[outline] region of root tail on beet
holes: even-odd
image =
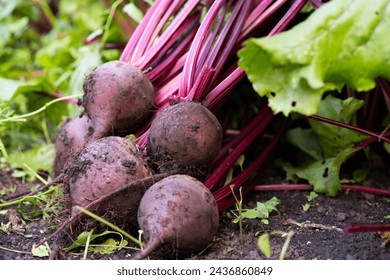
[[[144,249],[141,251],[136,253],[132,259],[133,260],[141,260],[146,258],[147,257],[155,250],[161,245],[161,241],[157,239],[153,239],[152,241],[148,242]]]
[[[156,182],[170,175],[169,173],[163,173],[159,174],[156,174],[140,179],[135,180],[125,185],[121,188],[113,191],[95,200],[83,208],[88,210],[92,209],[108,200],[122,191],[135,186],[141,185],[149,187]],[[65,230],[78,224],[80,218],[82,218],[85,214],[79,210],[78,212],[62,222],[59,226],[54,232],[47,236],[41,241],[36,245],[37,247],[53,239],[53,238],[60,239],[62,236],[62,234]]]

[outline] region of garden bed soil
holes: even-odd
[[[347,260],[352,259],[375,260],[390,259],[389,232],[375,233],[344,233],[342,229],[352,223],[386,222],[385,216],[390,215],[390,202],[388,197],[358,192],[343,192],[332,198],[321,194],[309,203],[307,197],[311,191],[259,191],[250,193],[244,201],[244,208],[254,208],[257,201],[263,202],[275,196],[279,199],[280,203],[277,207],[279,213],[274,213],[270,216],[268,225],[262,224],[259,219],[244,219],[241,239],[239,225],[232,223],[226,212],[221,215],[221,223],[215,241],[201,254],[186,257],[193,260],[207,259],[218,260],[249,260],[265,258],[258,246],[259,236],[266,232],[270,233],[271,259],[278,259],[286,240],[282,232],[293,234],[283,259],[294,260],[305,260],[322,259]],[[53,230],[48,230],[49,225],[58,224],[62,215],[57,215],[54,220],[37,219],[32,221],[24,221],[15,208],[10,207],[8,211],[0,215],[0,222],[2,226],[8,223],[10,225],[8,234],[0,229],[0,259],[16,260],[45,259],[32,256],[30,252],[33,245],[40,241]],[[13,184],[21,192],[27,190],[31,185],[12,177],[12,170],[3,168],[0,172],[0,190]],[[130,249],[124,248],[118,252],[104,255],[100,254],[88,254],[87,259],[130,259],[134,251]],[[368,180],[363,184],[373,187],[379,187],[389,189],[390,180],[382,172],[372,173],[373,179]],[[83,255],[82,249],[77,253],[65,253],[60,250],[57,259],[82,259]],[[151,259],[175,258],[174,255],[162,255],[157,252],[150,255]],[[266,183],[279,183],[283,180],[275,178],[270,174]],[[64,238],[62,246],[70,245],[70,238]],[[305,212],[302,206],[307,203],[311,205]]]

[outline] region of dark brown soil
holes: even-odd
[[[214,243],[201,254],[188,257],[188,259],[240,259],[265,259],[264,255],[260,251],[257,243],[259,236],[266,232],[271,233],[277,231],[293,233],[292,237],[285,255],[285,259],[335,259],[339,260],[354,259],[376,260],[385,259],[390,259],[390,248],[386,245],[389,239],[389,233],[344,233],[342,229],[352,223],[362,223],[373,222],[377,223],[390,222],[385,216],[390,215],[390,197],[387,197],[357,192],[340,193],[337,197],[331,198],[325,195],[320,195],[310,202],[306,199],[310,191],[264,191],[251,193],[244,202],[244,208],[253,208],[258,200],[263,202],[274,196],[281,200],[278,206],[279,214],[272,214],[267,225],[262,224],[259,219],[248,219],[243,221],[243,243],[240,239],[240,232],[238,224],[233,224],[225,213],[221,214],[221,223]],[[24,221],[15,208],[10,207],[6,214],[0,214],[0,225],[11,224],[10,231],[6,233],[0,229],[0,259],[40,259],[30,254],[32,245],[39,242],[52,231],[48,226],[59,223],[60,215],[51,220],[38,219],[31,221]],[[10,185],[15,185],[19,191],[25,190],[30,185],[22,183],[11,176],[11,170],[3,169],[0,173],[0,190]],[[97,254],[89,254],[87,259],[130,259],[135,250],[125,248],[115,253],[105,255]],[[271,259],[278,259],[286,238],[278,234],[270,234],[270,242],[272,254]],[[364,185],[389,189],[390,182],[383,173],[373,174],[376,180],[367,180]],[[82,259],[82,250],[77,254],[65,254],[62,250],[58,255],[58,259]],[[158,252],[152,255],[150,259],[174,258],[174,256],[163,256]],[[64,237],[62,246],[70,245],[70,237]],[[310,208],[305,212],[301,206],[310,203]],[[129,246],[135,246],[129,241]],[[271,178],[277,182],[281,180]],[[49,241],[51,248],[54,245]]]
[[[244,245],[240,244],[238,225],[233,225],[227,221],[220,229],[220,240],[214,244],[206,255],[195,259],[260,259],[264,258],[257,245],[256,233],[261,234],[265,231],[279,231],[288,232],[292,231],[293,235],[284,259],[342,259],[390,259],[390,249],[383,246],[381,238],[378,234],[370,233],[345,233],[341,230],[350,223],[383,222],[385,217],[390,211],[390,204],[386,198],[350,192],[341,194],[336,198],[331,198],[324,196],[320,196],[314,199],[313,205],[305,212],[301,206],[307,203],[308,192],[298,191],[283,191],[281,192],[264,192],[251,195],[249,205],[254,206],[254,201],[265,201],[275,195],[281,202],[278,208],[280,215],[271,215],[268,226],[261,225],[259,220],[245,220],[243,232],[244,236]],[[270,235],[270,239],[272,254],[272,259],[278,259],[283,245],[286,239],[280,235]]]

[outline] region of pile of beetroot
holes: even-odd
[[[86,225],[80,222],[83,215],[78,207],[86,208],[123,227],[142,229],[148,245],[133,258],[142,259],[162,245],[172,248],[176,255],[193,253],[202,250],[211,242],[218,229],[220,212],[232,206],[239,193],[246,194],[252,189],[250,184],[238,192],[239,188],[267,161],[283,131],[282,126],[269,141],[265,149],[236,176],[226,181],[229,170],[239,158],[266,128],[274,117],[268,106],[263,106],[239,133],[228,136],[216,115],[231,91],[245,75],[238,67],[235,53],[249,36],[267,33],[271,35],[282,31],[294,18],[307,1],[296,1],[292,6],[286,1],[243,1],[157,0],[150,8],[130,39],[119,60],[102,64],[85,77],[83,85],[83,96],[78,103],[83,110],[82,115],[64,122],[58,134],[56,145],[56,156],[53,168],[55,179],[50,184],[62,182],[71,199],[69,217],[48,240],[68,228]],[[276,23],[270,20],[271,16],[280,18]]]
[[[211,192],[199,181],[206,173],[207,166],[218,153],[222,144],[222,130],[219,121],[209,110],[199,103],[191,102],[184,102],[169,106],[157,114],[151,123],[146,149],[139,146],[136,141],[131,140],[124,135],[131,133],[137,126],[147,121],[154,107],[154,90],[150,81],[141,71],[127,63],[118,61],[112,61],[98,67],[84,79],[84,94],[81,103],[85,110],[85,114],[64,124],[57,139],[57,154],[55,164],[55,173],[59,176],[64,176],[64,184],[70,195],[72,203],[71,217],[75,217],[79,211],[76,206],[86,207],[112,221],[126,225],[138,224],[144,232],[149,244],[137,258],[144,257],[161,243],[172,244],[177,251],[192,252],[204,248],[213,238],[218,227],[219,218],[217,205]],[[89,205],[104,197],[96,206]],[[193,233],[193,227],[199,228],[197,232]],[[163,176],[153,177],[154,173]],[[152,181],[157,182],[150,187]]]
[[[155,115],[150,126],[145,149],[125,136],[147,121],[154,108],[154,87],[145,74],[137,68],[128,63],[119,61],[111,61],[96,68],[85,79],[83,87],[84,95],[80,103],[86,112],[81,116],[65,122],[58,135],[56,143],[56,158],[53,172],[58,176],[63,176],[65,189],[69,191],[72,203],[71,217],[76,216],[79,211],[76,206],[86,207],[112,221],[126,225],[138,224],[145,233],[148,243],[147,248],[134,258],[144,258],[153,249],[163,243],[172,245],[179,252],[195,252],[202,249],[212,241],[219,224],[219,214],[216,202],[212,194],[201,182],[207,172],[207,167],[220,151],[222,143],[222,128],[216,116],[200,103],[188,101],[171,105]],[[152,176],[155,174],[163,174],[164,179]],[[89,205],[104,197],[96,206]],[[156,178],[147,182],[142,178]],[[156,181],[155,185],[149,186],[152,181]],[[193,232],[194,227],[200,230]]]

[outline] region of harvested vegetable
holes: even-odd
[[[84,113],[84,115],[74,118],[73,119],[69,118],[62,124],[57,136],[56,141],[56,153],[54,161],[53,170],[54,176],[57,176],[61,174],[68,161],[79,151],[80,151],[94,132],[93,126],[89,118]]]
[[[135,143],[126,138],[112,136],[99,139],[89,144],[74,157],[65,171],[66,180],[65,185],[69,190],[72,201],[72,216],[78,211],[74,206],[79,206],[84,207],[103,196],[115,190],[119,189],[123,186],[134,180],[149,176],[153,173],[140,156],[140,153]],[[107,214],[111,211],[112,220],[119,221],[125,217],[130,221],[130,217],[135,216],[139,202],[145,190],[144,186],[139,187],[125,191],[126,192],[114,197],[104,204],[97,205],[95,209],[89,209],[100,214]]]
[[[139,225],[144,232],[147,243],[146,247],[133,258],[138,259],[143,259],[159,247],[163,245],[174,250],[176,255],[182,255],[199,252],[207,246],[212,240],[215,235],[219,225],[219,214],[217,205],[211,192],[199,181],[192,177],[179,174],[181,175],[172,175],[159,181],[150,187],[145,193],[141,200],[137,217]]]
[[[147,154],[158,164],[159,170],[177,170],[177,173],[188,173],[196,175],[197,169],[201,169],[213,160],[220,150],[222,143],[222,130],[221,125],[216,117],[205,107],[199,103],[191,102],[184,102],[169,107],[158,114],[152,122],[148,139]]]
[[[117,61],[110,61],[95,68],[92,73],[85,78],[83,85],[84,95],[81,101],[81,105],[85,108],[86,113],[92,121],[95,130],[91,140],[98,139],[107,136],[117,134],[127,134],[144,122],[151,113],[154,105],[154,87],[147,77],[142,71],[128,63]]]

